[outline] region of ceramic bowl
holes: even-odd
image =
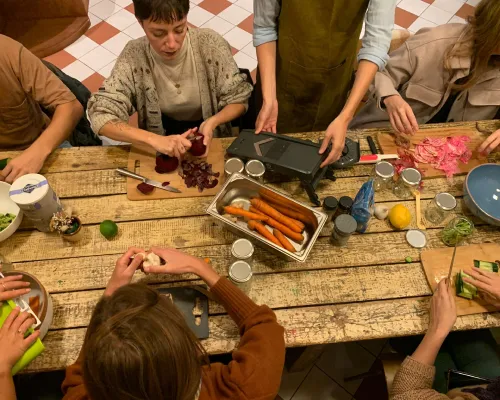
[[[11,200],[9,196],[9,192],[11,185],[4,182],[0,182],[0,213],[2,214],[11,213],[17,216],[7,228],[0,232],[0,242],[5,240],[15,233],[21,223],[23,218],[23,214],[19,207]]]
[[[500,164],[483,164],[470,171],[466,178],[464,185],[464,201],[467,207],[474,215],[490,225],[500,226]]]

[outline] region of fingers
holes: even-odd
[[[389,114],[389,118],[391,126],[395,132],[399,133],[399,131],[397,127],[393,117],[392,114]]]
[[[464,271],[475,279],[481,281],[485,283],[491,283],[493,278],[498,275],[494,273],[477,268],[473,268],[475,269],[471,269]]]
[[[21,280],[23,276],[21,275],[11,275],[13,276],[8,276],[4,278],[0,279],[3,283],[14,281]]]
[[[29,288],[25,288],[23,289],[10,290],[8,291],[0,292],[0,301],[3,301],[15,298],[26,294],[30,292],[32,290]]]
[[[11,163],[8,163],[4,169],[2,170],[2,174],[4,178],[5,182],[7,179],[11,173],[13,169],[13,165],[12,167]]]
[[[486,283],[476,280],[472,280],[468,278],[464,277],[463,276],[463,281],[465,282],[473,285],[479,289],[484,291],[490,293],[492,289],[492,286]]]
[[[40,335],[40,331],[38,330],[37,330],[31,334],[24,339],[23,341],[23,345],[26,350],[38,339]]]
[[[330,142],[330,138],[329,136],[325,136],[325,138],[324,138],[321,146],[319,152],[319,154],[323,154],[327,149]]]
[[[0,291],[4,290],[4,292],[5,292],[18,289],[22,289],[26,288],[31,285],[30,284],[29,282],[21,281],[9,281],[5,282],[4,280],[0,286]]]
[[[168,264],[164,264],[166,265],[155,266],[151,266],[147,267],[145,265],[143,268],[145,272],[150,273],[159,274],[164,273],[168,273]]]
[[[131,258],[137,254],[141,253],[145,253],[145,250],[141,248],[135,247],[130,247],[125,254],[120,257],[118,261],[119,263],[123,263],[127,265],[129,264]]]
[[[413,111],[410,106],[409,108],[408,106],[406,113],[408,120],[412,129],[412,134],[414,134],[419,130],[419,126]]]
[[[10,328],[16,331],[24,333],[26,331],[21,331],[21,327],[25,321],[32,318],[31,314],[30,314],[26,312],[21,312],[13,322]]]
[[[127,270],[130,270],[135,272],[141,265],[144,260],[144,258],[143,254],[139,253],[138,255],[137,253],[130,263],[127,268]]]
[[[150,251],[157,255],[164,260],[167,260],[168,255],[170,252],[171,251],[167,248],[157,247],[152,247]]]
[[[180,140],[180,145],[184,147],[185,148],[184,153],[185,151],[185,150],[191,148],[192,144],[191,141],[181,135]]]
[[[406,109],[402,109],[399,111],[399,115],[402,125],[403,125],[404,133],[408,134],[409,135],[413,134],[413,129],[409,120],[407,116],[407,111]]]
[[[400,117],[397,111],[395,112],[394,112],[392,116],[393,116],[394,123],[396,127],[396,130],[400,133],[405,133],[405,129],[402,122]]]
[[[2,327],[2,329],[10,329],[13,323],[16,319],[17,317],[20,313],[20,309],[19,307],[15,307],[8,316],[5,321]]]
[[[24,335],[31,326],[36,322],[34,318],[30,315],[32,314],[28,314],[28,318],[21,324],[18,330],[18,332],[23,334]]]
[[[277,125],[275,124],[273,124],[270,129],[270,130],[272,133],[277,134]]]
[[[493,134],[480,146],[479,151],[481,153],[485,155],[487,155],[494,151],[496,148],[500,146],[500,131],[496,132],[498,133]]]

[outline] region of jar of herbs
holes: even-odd
[[[339,200],[337,209],[334,215],[333,219],[334,219],[341,215],[346,214],[350,214],[353,203],[353,199],[350,197],[346,196],[342,196]]]
[[[335,197],[331,196],[329,196],[324,199],[323,204],[323,208],[324,212],[328,215],[328,219],[327,222],[331,221],[338,208],[338,201]]]
[[[457,202],[456,198],[452,195],[443,191],[442,193],[437,194],[433,200],[426,209],[425,214],[426,219],[430,222],[434,224],[439,224],[443,222],[446,218],[450,211],[454,210],[457,206]]]
[[[460,216],[453,219],[446,225],[442,232],[442,240],[444,244],[451,247],[459,245],[462,241],[472,235],[474,230],[474,225],[472,221],[464,216]]]
[[[419,189],[420,184],[422,179],[421,173],[417,169],[413,168],[407,168],[402,171],[400,176],[398,180],[395,184],[393,188],[393,192],[398,198],[403,199],[407,199],[412,197],[414,192]]]
[[[380,191],[388,189],[388,190],[392,190],[394,182],[393,179],[395,172],[394,166],[390,163],[386,161],[380,161],[375,165],[375,169],[374,173],[375,177],[374,182],[374,191]]]

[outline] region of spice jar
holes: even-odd
[[[433,200],[426,209],[425,214],[426,219],[430,222],[434,224],[439,224],[445,220],[448,212],[456,208],[457,204],[456,198],[452,195],[448,193],[443,192],[436,195]]]
[[[346,214],[350,214],[351,208],[353,204],[353,199],[347,196],[344,196],[339,199],[338,206],[336,212],[333,217],[334,219],[341,215]]]
[[[374,190],[377,191],[381,191],[387,189],[392,190],[394,182],[393,177],[395,172],[394,167],[392,164],[386,161],[380,161],[375,165],[375,169]]]
[[[257,160],[251,160],[249,161],[248,161],[245,167],[245,171],[248,177],[249,177],[260,182],[263,182],[263,177],[266,170],[264,165],[261,161]]]
[[[238,158],[229,158],[225,163],[224,171],[225,171],[226,178],[230,176],[234,173],[243,173],[244,169],[244,164],[242,160]]]
[[[250,264],[242,260],[235,261],[230,267],[228,276],[230,280],[242,290],[248,292],[251,286],[252,270]]]
[[[421,174],[417,169],[411,168],[407,168],[402,171],[400,176],[398,180],[394,186],[393,191],[398,198],[405,199],[412,197],[414,191],[418,190],[422,178]]]
[[[252,243],[247,239],[242,238],[235,241],[232,246],[231,250],[231,254],[234,261],[242,260],[246,262],[251,265],[253,253],[254,253],[254,247]]]
[[[331,237],[331,243],[336,246],[345,246],[347,243],[351,235],[356,231],[357,227],[357,221],[350,215],[344,214],[339,216],[335,219],[334,226]]]
[[[331,196],[329,196],[324,199],[323,204],[323,209],[328,216],[327,222],[331,221],[338,208],[338,201],[335,197]]]

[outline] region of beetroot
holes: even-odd
[[[212,170],[212,165],[202,161],[197,162],[193,161],[184,160],[181,165],[183,170],[178,173],[183,178],[184,182],[188,188],[195,187],[201,192],[205,189],[208,189],[216,187],[218,183],[219,172],[215,173]]]
[[[178,168],[179,164],[179,160],[175,157],[171,157],[167,155],[163,154],[161,154],[156,157],[156,164],[155,171],[160,174],[169,173],[174,171]]]
[[[148,195],[152,193],[154,191],[155,187],[150,185],[143,182],[137,185],[137,189],[143,194]]]
[[[192,155],[198,157],[203,156],[206,152],[206,148],[207,148],[203,143],[204,135],[198,132],[192,141],[192,145],[189,151]]]
[[[166,181],[167,182],[163,182],[162,185],[164,187],[171,185],[170,184],[170,182]]]

